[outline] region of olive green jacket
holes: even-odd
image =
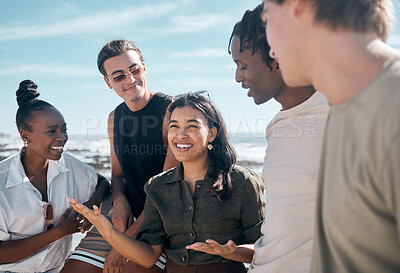
[[[209,177],[210,167],[204,179],[196,182],[195,191],[193,197],[183,177],[183,166],[181,164],[175,168],[153,177],[145,184],[144,188],[147,195],[144,211],[145,218],[136,238],[151,245],[158,245],[162,244],[168,257],[176,263],[183,265],[199,265],[226,261],[222,257],[187,249],[185,247],[195,242],[203,242],[207,239],[213,239],[222,245],[232,240],[238,245],[248,243],[254,243],[261,235],[260,229],[264,218],[265,201],[263,192],[264,188],[262,180],[256,173],[243,167],[235,166],[231,174],[232,186],[232,195],[228,200],[221,202],[216,198],[213,188],[214,183]]]

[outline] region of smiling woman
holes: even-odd
[[[128,237],[124,233],[118,232],[106,218],[102,216],[95,205],[93,211],[72,199],[68,199],[73,207],[95,225],[103,237],[121,254],[141,266],[151,268],[163,249],[167,256],[166,273],[218,272],[242,273],[247,271],[242,262],[250,262],[254,251],[251,246],[261,235],[260,228],[264,215],[263,183],[260,177],[252,171],[235,165],[236,156],[226,131],[221,115],[209,100],[201,96],[190,93],[176,99],[169,107],[171,114],[169,123],[168,144],[175,157],[182,162],[178,166],[151,178],[144,187],[147,196],[144,209],[144,220],[135,239]]]
[[[16,121],[19,133],[24,142],[24,146],[19,153],[6,159],[0,163],[0,272],[58,272],[61,268],[70,251],[72,238],[71,234],[79,231],[83,232],[91,227],[90,223],[69,208],[67,197],[72,195],[89,205],[100,204],[109,192],[109,182],[102,176],[95,173],[94,169],[67,154],[63,155],[63,149],[68,138],[66,125],[63,115],[52,105],[38,98],[37,85],[29,80],[22,81],[16,94],[19,107],[16,117]]]

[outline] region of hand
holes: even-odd
[[[90,221],[86,219],[83,215],[79,214],[77,217],[77,219],[81,225],[80,231],[82,234],[89,230],[93,225],[92,226],[92,222],[91,224]]]
[[[75,200],[70,198],[68,198],[68,200],[72,206],[75,211],[81,214],[91,223],[96,226],[97,229],[101,235],[105,238],[109,238],[110,235],[113,228],[112,224],[107,220],[107,218],[102,215],[101,214],[98,207],[95,205],[93,205],[93,210],[91,210],[82,204]]]
[[[112,249],[109,253],[104,262],[104,264],[103,273],[117,273],[121,272],[123,268],[126,264],[126,261],[127,259],[114,249]]]
[[[121,197],[117,199],[114,199],[113,205],[113,209],[112,222],[115,228],[121,232],[125,232],[128,227],[130,227],[133,221],[133,216],[131,210],[130,204],[129,203],[125,197]]]
[[[84,233],[92,227],[92,225],[85,217],[74,210],[72,210],[72,211],[68,216],[68,217],[72,217],[74,218],[81,224],[80,228],[80,232],[83,233]],[[84,205],[86,206],[85,203]]]
[[[223,257],[229,259],[229,256],[233,254],[237,251],[237,247],[235,243],[231,240],[228,241],[225,245],[221,245],[213,240],[207,238],[206,243],[198,242],[195,243],[191,245],[186,246],[186,249],[190,249],[203,252],[214,255],[218,255]]]
[[[70,215],[72,211],[72,206],[65,211],[65,212],[60,218],[56,226],[56,228],[61,229],[64,236],[67,235],[77,232],[78,232],[81,226],[81,224],[77,221],[76,217],[70,216]]]

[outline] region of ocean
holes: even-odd
[[[109,178],[111,177],[111,170],[109,158],[109,142],[107,136],[70,136],[64,150],[84,162],[94,167],[96,171]],[[266,145],[265,137],[258,134],[242,133],[231,134],[230,138],[237,153],[237,164],[254,170],[256,173],[261,174]],[[0,161],[18,152],[23,145],[23,143],[20,137],[15,135],[0,134]]]

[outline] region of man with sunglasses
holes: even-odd
[[[270,272],[308,272],[310,267],[312,247],[315,199],[317,187],[317,178],[319,163],[319,158],[328,110],[328,104],[326,98],[311,86],[292,88],[286,85],[283,81],[277,60],[269,57],[269,46],[265,38],[265,29],[260,17],[263,7],[262,3],[254,9],[246,11],[241,21],[236,24],[231,35],[229,46],[233,60],[237,65],[235,77],[237,82],[241,83],[243,88],[249,89],[248,96],[253,97],[255,104],[262,104],[273,98],[281,104],[282,108],[271,121],[267,127],[266,132],[268,145],[264,162],[262,177],[266,186],[267,202],[265,220],[261,229],[263,235],[254,245],[255,252],[249,271],[253,273]]]
[[[152,92],[147,86],[146,71],[141,52],[132,42],[125,40],[113,40],[106,44],[99,53],[97,62],[99,71],[101,72],[108,87],[116,92],[124,101],[111,112],[108,119],[108,132],[110,143],[110,154],[112,174],[111,180],[112,184],[113,202],[112,222],[117,229],[132,237],[135,235],[143,219],[142,213],[146,196],[143,190],[144,183],[151,177],[179,164],[167,146],[167,108],[173,99],[165,94]],[[101,272],[104,266],[104,272],[120,272],[126,264],[126,259],[108,245],[106,241],[97,233],[93,232],[84,238],[65,266],[62,272]]]

